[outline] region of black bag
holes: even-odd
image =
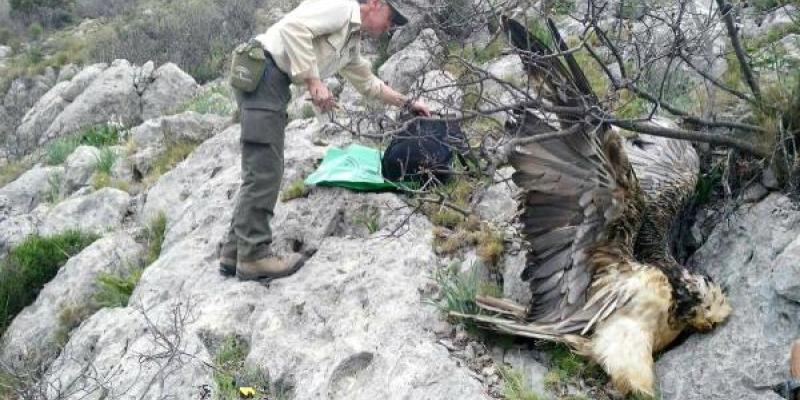
[[[408,125],[408,128],[402,131],[393,138],[385,150],[382,160],[382,175],[389,181],[411,181],[423,184],[433,179],[443,183],[449,179],[451,174],[451,164],[454,153],[463,159],[463,154],[467,148],[466,139],[458,122],[430,119],[419,119]]]

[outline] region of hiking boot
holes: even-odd
[[[236,255],[236,251],[225,251],[224,245],[220,244],[218,249],[219,259],[219,270],[222,275],[227,276],[232,276],[236,274],[236,268],[237,262]]]
[[[283,257],[274,256],[270,256],[254,261],[240,261],[236,267],[236,276],[242,280],[255,280],[267,278],[273,279],[288,276],[296,272],[306,262],[306,257],[298,253],[292,253]]]

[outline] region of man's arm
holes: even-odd
[[[378,78],[372,73],[370,63],[361,57],[359,57],[347,65],[340,71],[341,75],[351,83],[356,89],[360,93],[365,96],[379,99],[384,103],[400,107],[404,106],[409,101],[408,97],[396,91]],[[412,101],[409,105],[412,110],[426,116],[430,116],[430,111],[426,105],[420,101]]]

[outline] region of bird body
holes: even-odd
[[[521,279],[529,282],[533,296],[526,307],[508,300],[480,297],[475,301],[486,313],[459,316],[469,318],[504,333],[565,343],[578,353],[589,357],[601,365],[617,388],[624,393],[654,394],[653,354],[665,348],[687,327],[704,331],[723,321],[732,311],[720,287],[703,275],[692,273],[675,261],[669,250],[669,228],[695,186],[697,158],[689,143],[649,138],[622,138],[602,121],[592,122],[567,113],[558,116],[563,135],[523,142],[513,148],[508,160],[515,169],[512,179],[522,191],[520,201],[522,232],[528,242],[526,264]],[[546,100],[565,109],[596,99],[580,69],[568,53],[564,55],[567,67],[555,58],[547,46],[531,35],[516,21],[504,18],[504,26],[513,44],[522,51],[522,58],[531,79],[544,87],[539,92]],[[535,110],[521,110],[515,131],[520,136],[531,137],[558,129],[541,119]],[[548,21],[555,43],[564,46],[552,21]],[[536,55],[551,55],[537,60]]]

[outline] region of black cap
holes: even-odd
[[[392,11],[391,21],[393,25],[397,27],[402,26],[408,23],[408,18],[404,15],[402,13],[396,5],[398,1],[394,0],[385,0],[388,5]]]

